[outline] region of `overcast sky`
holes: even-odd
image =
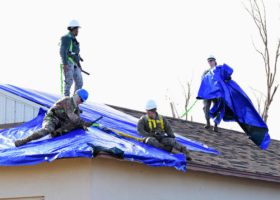
[[[236,0],[195,0],[143,0],[139,1],[127,0],[80,1],[62,0],[58,1],[50,0],[46,1],[30,0],[11,0],[0,2],[1,42],[1,67],[0,82],[56,94],[60,94],[60,66],[59,47],[60,37],[67,33],[66,27],[71,19],[77,19],[82,26],[78,38],[81,49],[81,54],[85,61],[82,64],[85,70],[92,74],[84,77],[84,88],[90,91],[90,101],[104,103],[144,111],[145,102],[149,99],[156,99],[159,113],[166,115],[171,115],[168,98],[174,101],[179,114],[183,113],[184,98],[181,83],[192,82],[192,98],[190,102],[194,102],[200,82],[201,74],[208,66],[206,59],[209,54],[215,55],[219,64],[228,63],[234,70],[232,78],[244,89],[256,106],[253,88],[265,93],[265,73],[262,61],[260,57],[253,48],[252,41],[262,48],[256,27],[243,6],[242,1]],[[265,1],[267,7],[270,42],[273,48],[277,38],[280,34],[280,12],[279,0]],[[280,109],[280,95],[279,90],[271,106],[268,120],[268,124],[272,138],[280,140],[280,130],[277,125]],[[194,121],[204,122],[202,107],[200,100],[190,112]],[[221,126],[227,128],[237,128],[236,123],[228,123],[222,122]],[[279,73],[275,82],[280,83]]]

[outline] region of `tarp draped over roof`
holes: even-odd
[[[15,148],[13,143],[16,139],[20,139],[30,135],[34,131],[41,128],[43,119],[46,111],[42,109],[39,110],[38,117],[17,127],[3,130],[0,131],[0,165],[5,166],[13,166],[37,164],[46,161],[52,161],[59,158],[71,158],[78,157],[93,158],[99,150],[109,152],[116,156],[121,157],[126,160],[140,162],[152,166],[165,166],[174,167],[179,170],[185,171],[186,167],[186,160],[184,154],[172,154],[134,140],[118,136],[118,135],[105,132],[98,128],[92,127],[87,131],[80,129],[72,131],[62,136],[54,138],[47,136],[39,140],[33,141],[19,148]],[[104,117],[98,122],[103,126],[117,130],[136,137],[142,137],[137,134],[136,127],[138,119],[102,104],[94,103],[86,103],[80,106],[83,111],[81,117],[86,120],[92,120],[102,116]],[[0,85],[0,89],[36,103],[45,107],[49,108],[58,100],[58,96],[53,95],[28,89],[25,89],[10,85]],[[187,146],[191,150],[209,153],[219,154],[219,152],[201,143],[190,140],[179,135],[177,140]]]
[[[224,64],[215,67],[208,72],[203,78],[199,89],[197,99],[217,99],[217,101],[211,109],[210,114],[211,117],[215,118],[215,122],[219,124],[222,119],[225,121],[236,121],[250,138],[254,143],[262,149],[267,149],[269,145],[270,141],[270,137],[268,133],[268,128],[266,124],[257,112],[248,96],[244,92],[235,81],[229,80],[234,70],[226,64]]]

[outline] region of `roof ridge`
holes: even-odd
[[[200,122],[188,121],[188,120],[176,118],[164,115],[161,115],[167,118],[168,119],[169,119],[182,122],[187,122],[189,123],[203,126],[204,124]],[[107,105],[114,108],[119,109],[135,112],[136,112],[140,113],[145,114],[145,112],[133,109],[117,106],[109,104],[105,104]],[[219,127],[219,130],[227,131],[231,131],[233,133],[238,134],[243,134],[241,135],[245,134],[242,132],[230,129],[223,128]]]

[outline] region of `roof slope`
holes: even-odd
[[[175,167],[176,169],[185,171],[187,165],[185,156],[182,154],[173,154],[126,137],[120,136],[119,131],[130,136],[141,137],[136,130],[137,118],[119,111],[103,104],[91,103],[86,103],[80,106],[83,111],[81,117],[88,121],[99,118],[100,116],[104,117],[98,121],[100,127],[92,127],[85,131],[81,129],[77,129],[70,132],[59,137],[52,138],[48,135],[38,140],[33,141],[19,148],[15,148],[14,141],[28,136],[41,127],[47,108],[51,107],[60,96],[45,93],[28,89],[25,89],[10,85],[0,85],[0,89],[24,99],[35,103],[46,108],[40,110],[38,116],[32,120],[21,125],[10,129],[0,130],[0,166],[12,166],[37,164],[46,161],[50,162],[59,158],[65,158],[80,157],[93,158],[100,152],[107,152],[114,156],[117,156],[128,161],[139,162],[152,166],[164,166]],[[190,149],[201,152],[215,154],[219,154],[216,150],[205,145],[188,139],[183,137],[178,137],[177,140],[184,144]],[[10,112],[14,112],[12,109]]]
[[[272,140],[268,149],[264,151],[255,145],[248,137],[245,133],[220,128],[218,133],[205,129],[204,124],[178,119],[167,117],[172,126],[174,132],[196,141],[199,141],[218,150],[221,154],[220,155],[210,154],[206,154],[198,152],[191,152],[193,160],[188,165],[188,169],[228,175],[276,182],[280,182],[280,141]],[[112,107],[114,108],[136,117],[138,118],[144,113],[139,111],[113,106]]]

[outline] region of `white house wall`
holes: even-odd
[[[47,199],[54,200],[61,200],[65,199],[70,200],[91,200],[95,199],[100,200],[132,200],[153,200],[157,199],[164,200],[176,199],[213,200],[225,199],[230,200],[246,200],[250,199],[259,200],[279,200],[280,194],[280,184],[227,176],[191,171],[186,173],[180,172],[172,168],[160,168],[150,167],[140,164],[124,161],[120,161],[111,159],[97,158],[95,159],[65,159],[34,166],[14,167],[0,167],[0,198],[30,197],[35,196],[43,196]]]
[[[0,198],[19,198],[26,197],[43,196],[45,200],[87,200],[91,199],[91,190],[90,186],[91,172],[90,174],[91,166],[91,159],[65,159],[49,163],[31,166],[11,167],[0,167]]]
[[[17,123],[24,122],[28,121],[36,117],[41,106],[37,104],[30,101],[26,100],[23,98],[12,94],[0,89],[0,125],[5,124]]]
[[[132,199],[137,200],[153,200],[157,199],[164,200],[181,200],[185,199],[202,200],[246,200],[250,199],[259,200],[280,200],[280,184],[266,182],[213,174],[199,172],[189,171],[186,173],[180,172],[174,169],[161,167],[157,168],[138,164],[137,163],[119,162],[103,159],[95,163],[91,172],[93,174],[92,183],[92,199],[101,199],[108,200],[113,198],[115,200],[128,200]]]

